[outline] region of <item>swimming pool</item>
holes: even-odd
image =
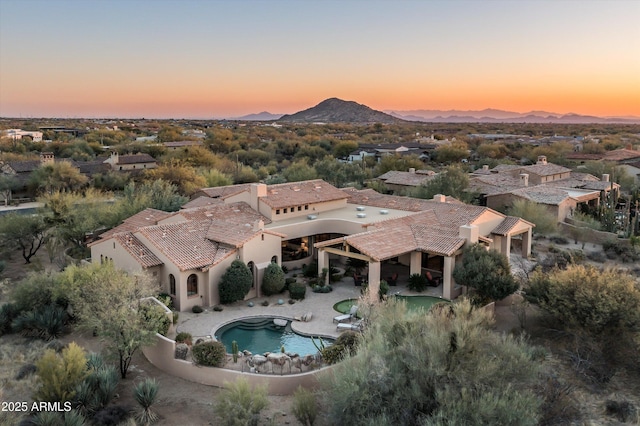
[[[420,295],[410,296],[396,295],[394,296],[397,300],[401,300],[405,302],[408,310],[414,311],[422,308],[426,313],[434,304],[442,302],[449,302],[449,300],[432,296]],[[335,311],[342,313],[348,313],[352,305],[358,304],[358,299],[346,299],[336,303],[333,307]]]
[[[294,332],[291,327],[291,320],[277,319],[277,323],[287,325],[277,325],[272,317],[258,317],[256,318],[244,318],[225,325],[215,332],[216,339],[224,343],[228,353],[231,353],[232,342],[237,341],[239,351],[247,350],[255,354],[261,354],[265,352],[280,352],[283,345],[286,352],[297,353],[302,356],[309,354],[316,354],[318,350],[310,337],[301,335]],[[324,346],[329,345],[333,341],[323,337]],[[319,338],[315,337],[315,342],[319,345]]]

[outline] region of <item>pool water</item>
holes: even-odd
[[[287,321],[287,326],[279,326],[275,325],[272,318],[250,318],[233,322],[221,328],[215,333],[216,339],[224,343],[228,353],[231,353],[232,342],[235,340],[238,344],[238,349],[241,351],[247,350],[255,354],[261,354],[265,352],[280,352],[283,345],[286,352],[297,353],[302,356],[309,354],[316,354],[318,350],[310,337],[297,334],[291,328],[291,322]],[[322,339],[326,347],[331,342],[327,339]],[[320,345],[320,340],[316,336],[315,340],[316,344]]]

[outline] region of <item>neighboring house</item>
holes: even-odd
[[[43,138],[43,133],[38,131],[26,131],[19,129],[8,129],[3,131],[5,136],[14,140],[19,140],[26,136],[27,137],[31,138],[33,142],[41,142]]]
[[[613,191],[616,197],[619,190],[619,185],[609,181],[609,175],[604,174],[601,180],[589,174],[572,172],[570,169],[547,162],[545,156],[540,156],[536,165],[526,166],[501,165],[490,170],[485,166],[470,175],[469,190],[482,195],[484,204],[489,207],[503,212],[518,199],[524,199],[545,205],[556,218],[560,222],[580,207],[594,208],[598,206],[601,198]]]
[[[354,257],[365,260],[369,263],[368,281],[373,289],[379,285],[382,264],[391,260],[407,267],[406,273],[421,273],[428,267],[443,278],[443,298],[456,298],[462,291],[452,278],[453,267],[460,259],[461,249],[467,244],[479,242],[508,256],[513,248],[524,257],[530,256],[532,224],[518,218],[509,217],[486,207],[470,206],[440,195],[434,201],[379,194],[372,190],[338,189],[321,179],[275,185],[253,184],[201,189],[179,212],[169,213],[148,209],[129,218],[119,226],[101,235],[99,240],[90,244],[93,262],[113,261],[116,266],[131,272],[145,270],[158,279],[163,289],[172,296],[176,307],[184,312],[195,305],[212,306],[219,303],[218,282],[233,260],[237,259],[248,265],[255,279],[247,298],[260,297],[262,277],[267,266],[273,262],[292,268],[308,264],[317,258],[319,270],[329,266],[330,259]]]
[[[395,193],[404,193],[409,190],[425,184],[431,180],[438,174],[430,170],[417,170],[414,168],[410,168],[408,172],[400,171],[389,171],[377,177],[377,179],[384,183],[387,188]]]
[[[368,157],[374,157],[378,163],[382,157],[386,155],[415,155],[422,159],[425,161],[430,159],[430,152],[434,150],[437,146],[436,144],[427,144],[416,142],[408,142],[404,143],[370,144],[360,144],[357,150],[355,150],[348,155],[348,162],[359,162]]]
[[[633,161],[635,162],[630,162],[619,165],[619,167],[623,168],[626,172],[629,175],[634,177],[635,181],[636,184],[640,184],[640,161]]]
[[[162,144],[166,149],[171,150],[175,150],[183,148],[187,148],[193,146],[203,146],[203,142],[199,140],[197,141],[191,141],[187,140],[185,141],[179,141],[165,142]]]
[[[599,154],[587,154],[579,152],[570,153],[566,155],[566,159],[583,162],[586,161],[603,161],[614,162],[618,164],[640,161],[640,150],[632,150],[630,145],[626,148],[623,148],[604,152]]]
[[[117,152],[113,152],[109,158],[103,161],[104,163],[109,164],[113,170],[124,171],[142,170],[156,168],[157,164],[156,160],[148,154],[119,155]]]

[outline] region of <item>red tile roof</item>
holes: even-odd
[[[346,199],[347,196],[344,192],[323,180],[313,180],[272,185],[267,186],[267,195],[260,198],[260,201],[274,209],[310,204]]]
[[[119,242],[132,257],[144,268],[162,265],[163,263],[150,249],[143,244],[130,232],[123,232],[113,236],[114,239]]]
[[[99,238],[104,239],[118,233],[134,231],[144,226],[155,225],[160,221],[174,214],[172,213],[150,208],[144,210],[124,220],[123,223],[101,234]]]

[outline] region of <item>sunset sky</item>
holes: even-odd
[[[520,112],[536,110],[606,116],[640,115],[640,0],[534,0],[487,0],[415,1],[329,0],[321,1],[169,0],[0,0],[0,117],[86,117],[223,118],[259,112],[290,113],[311,107],[330,96],[355,101],[379,110],[496,108]]]

